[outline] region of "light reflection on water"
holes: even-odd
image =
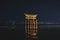
[[[47,25],[39,25],[38,32],[38,39],[43,40],[60,40],[60,25],[49,25],[51,26]],[[0,29],[0,37],[4,39],[4,38],[7,39],[7,38],[12,40],[13,38],[13,40],[16,39],[22,40],[20,39],[25,40],[25,34],[24,29],[24,25],[19,25],[21,24],[17,25],[16,26],[16,30],[13,32],[10,31],[5,29]],[[14,29],[14,28],[13,27],[13,29]]]
[[[42,25],[39,25],[39,28],[38,28],[38,38],[39,40],[60,40],[60,27],[53,27],[52,25],[49,29],[48,26],[45,25],[42,26]],[[16,31],[15,32],[8,31],[6,30],[6,32],[2,32],[2,31],[0,31],[0,36],[2,36],[4,38],[5,36],[6,38],[8,37],[9,39],[18,39],[21,40],[22,39],[22,40],[25,40],[25,32],[24,32],[24,25],[16,25]],[[58,24],[57,26],[59,26]],[[8,36],[7,35],[8,35]],[[7,37],[6,36],[7,36]]]

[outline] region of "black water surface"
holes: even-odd
[[[0,40],[26,40],[25,37],[24,27],[19,25],[16,25],[16,29],[14,29],[15,31],[10,30],[6,28],[0,28]],[[48,28],[49,27],[43,28],[40,26],[38,30],[38,36],[39,40],[60,40],[60,27],[56,27]],[[1,25],[0,27],[2,27]]]

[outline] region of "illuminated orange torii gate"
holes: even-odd
[[[26,37],[37,38],[38,29],[37,22],[37,17],[36,19],[37,15],[38,14],[24,14],[25,16],[25,29]]]

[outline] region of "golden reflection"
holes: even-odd
[[[27,34],[26,37],[28,37],[28,36],[33,38],[36,37],[37,37],[38,28],[37,23],[37,17],[36,19],[37,15],[37,14],[32,15],[34,14],[25,14],[25,20],[26,18],[25,23],[25,33]]]

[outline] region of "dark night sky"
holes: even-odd
[[[6,0],[2,0],[1,2],[0,0],[0,18],[2,22],[4,19],[7,20],[16,20],[23,21],[24,19],[24,13],[37,13],[38,15],[38,19],[39,21],[48,22],[59,22],[60,24],[60,10],[59,12],[60,8],[60,2],[56,0],[41,0],[43,1],[35,0],[28,0],[30,1],[26,0],[21,0],[23,1],[19,0],[9,0],[11,1]]]

